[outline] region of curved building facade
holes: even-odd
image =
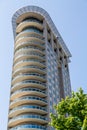
[[[14,44],[14,53],[13,66],[12,73],[11,90],[10,99],[8,121],[8,130],[39,130],[37,129],[45,130],[49,129],[48,125],[49,119],[49,114],[50,112],[54,112],[53,109],[53,104],[57,104],[60,100],[66,96],[71,94],[70,80],[69,73],[68,65],[69,61],[69,58],[71,55],[69,51],[59,33],[47,12],[44,10],[38,7],[34,6],[28,6],[20,9],[15,13],[12,19],[14,38],[15,43]]]

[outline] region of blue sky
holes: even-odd
[[[1,60],[0,67],[0,130],[7,130],[7,122],[8,108],[10,91],[11,77],[12,68],[13,56],[13,46],[14,48],[13,34],[11,22],[12,15],[16,12],[15,11],[24,6],[31,5],[35,5],[39,6],[43,8],[48,12],[56,26],[65,42],[72,54],[72,56],[70,66],[70,73],[72,90],[77,91],[79,87],[82,87],[85,93],[87,93],[87,46],[87,0],[20,0],[22,1],[16,0],[11,0],[5,1],[7,0],[1,0],[0,3],[0,40],[1,44],[0,49],[0,62]]]

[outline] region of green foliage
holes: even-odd
[[[57,130],[87,130],[87,95],[82,92],[84,91],[80,88],[79,92],[72,92],[72,96],[70,97],[65,97],[67,98],[60,100],[62,101],[57,104],[59,105],[54,106],[54,108],[56,112],[56,114],[52,114],[52,113],[50,114],[51,120],[50,125],[56,129]]]

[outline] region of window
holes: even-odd
[[[43,31],[42,31],[36,27],[32,26],[30,27],[25,27],[22,31],[32,32],[41,33],[42,35]]]
[[[57,48],[54,48],[54,51],[57,55]]]
[[[23,19],[22,23],[24,21],[31,21],[40,23],[44,22],[39,20],[39,19],[33,17],[30,17]]]

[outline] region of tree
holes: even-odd
[[[51,119],[50,125],[56,129],[57,130],[87,130],[87,94],[84,94],[83,90],[80,88],[79,92],[72,92],[72,96],[70,97],[66,97],[66,98],[61,100],[55,107],[54,105],[55,113],[56,114],[51,113],[50,115]]]

